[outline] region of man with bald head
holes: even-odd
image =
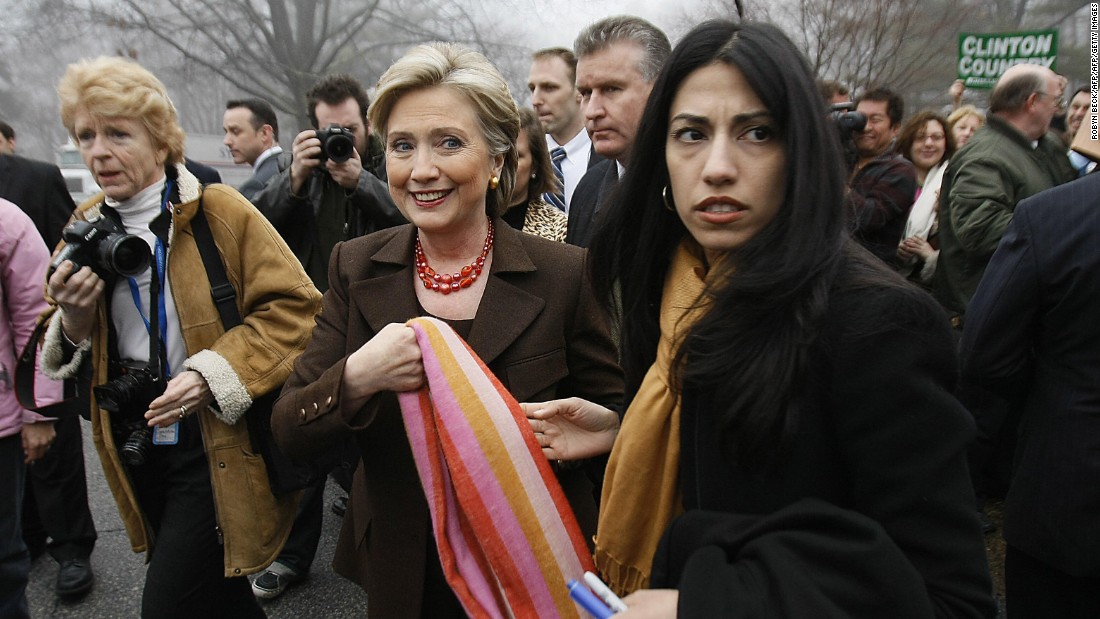
[[[1017,65],[1007,70],[998,81],[990,95],[990,112],[987,123],[951,161],[945,173],[941,190],[939,221],[940,254],[934,281],[934,293],[942,304],[956,316],[954,324],[960,328],[963,316],[989,261],[1011,220],[1017,203],[1027,197],[1073,179],[1076,175],[1065,155],[1065,146],[1058,137],[1050,133],[1051,121],[1057,112],[1065,108],[1064,79],[1045,67],[1037,65]]]
[[[1064,142],[1050,131],[1052,117],[1065,107],[1063,78],[1043,66],[1018,64],[1002,74],[991,94],[988,121],[949,162],[941,187],[939,210],[939,233],[940,253],[933,281],[933,293],[952,315],[952,326],[965,332],[965,317],[968,306],[1005,231],[1010,226],[1017,203],[1030,196],[1073,179],[1076,175],[1066,156]],[[976,385],[962,383],[958,395],[976,419],[977,433],[968,455],[980,513],[983,499],[1003,496],[1010,481],[1020,408],[1011,406],[998,395]],[[987,519],[983,521],[987,532],[993,528]]]

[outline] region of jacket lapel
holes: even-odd
[[[470,332],[468,343],[488,366],[517,339],[522,335],[541,312],[545,304],[543,299],[517,286],[514,281],[525,273],[530,273],[538,270],[522,245],[520,233],[498,218],[494,222],[496,233],[493,261],[488,281]]]
[[[416,228],[408,225],[400,230],[370,257],[372,264],[370,268],[381,275],[357,281],[349,285],[349,300],[358,310],[375,334],[390,323],[403,323],[419,314],[412,273],[413,240]]]

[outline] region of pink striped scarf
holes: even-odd
[[[570,599],[565,583],[594,568],[575,517],[517,402],[460,337],[446,323],[432,318],[416,318],[407,323],[415,332],[421,350],[428,385],[418,391],[398,394],[407,434],[430,509],[437,546],[445,577],[469,616],[530,618],[581,617],[581,611]]]

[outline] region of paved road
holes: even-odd
[[[144,556],[132,552],[90,439],[90,424],[82,421],[90,503],[99,537],[91,559],[96,578],[95,586],[83,600],[76,602],[59,601],[53,590],[57,569],[56,563],[47,555],[40,556],[33,564],[27,594],[32,619],[68,619],[72,618],[125,619],[139,617],[142,585],[144,578]],[[309,579],[288,590],[282,597],[262,604],[271,619],[346,619],[366,617],[366,595],[360,588],[334,573],[331,567],[331,560],[341,520],[327,510],[340,488],[330,481],[326,494],[326,511],[320,546]]]

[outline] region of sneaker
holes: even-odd
[[[258,575],[252,582],[252,589],[255,597],[262,599],[272,599],[278,597],[291,585],[302,580],[305,576],[299,574],[290,568],[278,562],[274,562],[265,570]]]
[[[348,496],[344,495],[336,498],[331,505],[331,509],[332,513],[340,517],[344,516],[346,512],[348,501]]]
[[[997,526],[987,514],[984,510],[978,510],[978,518],[982,528],[983,533],[987,535],[997,531]]]

